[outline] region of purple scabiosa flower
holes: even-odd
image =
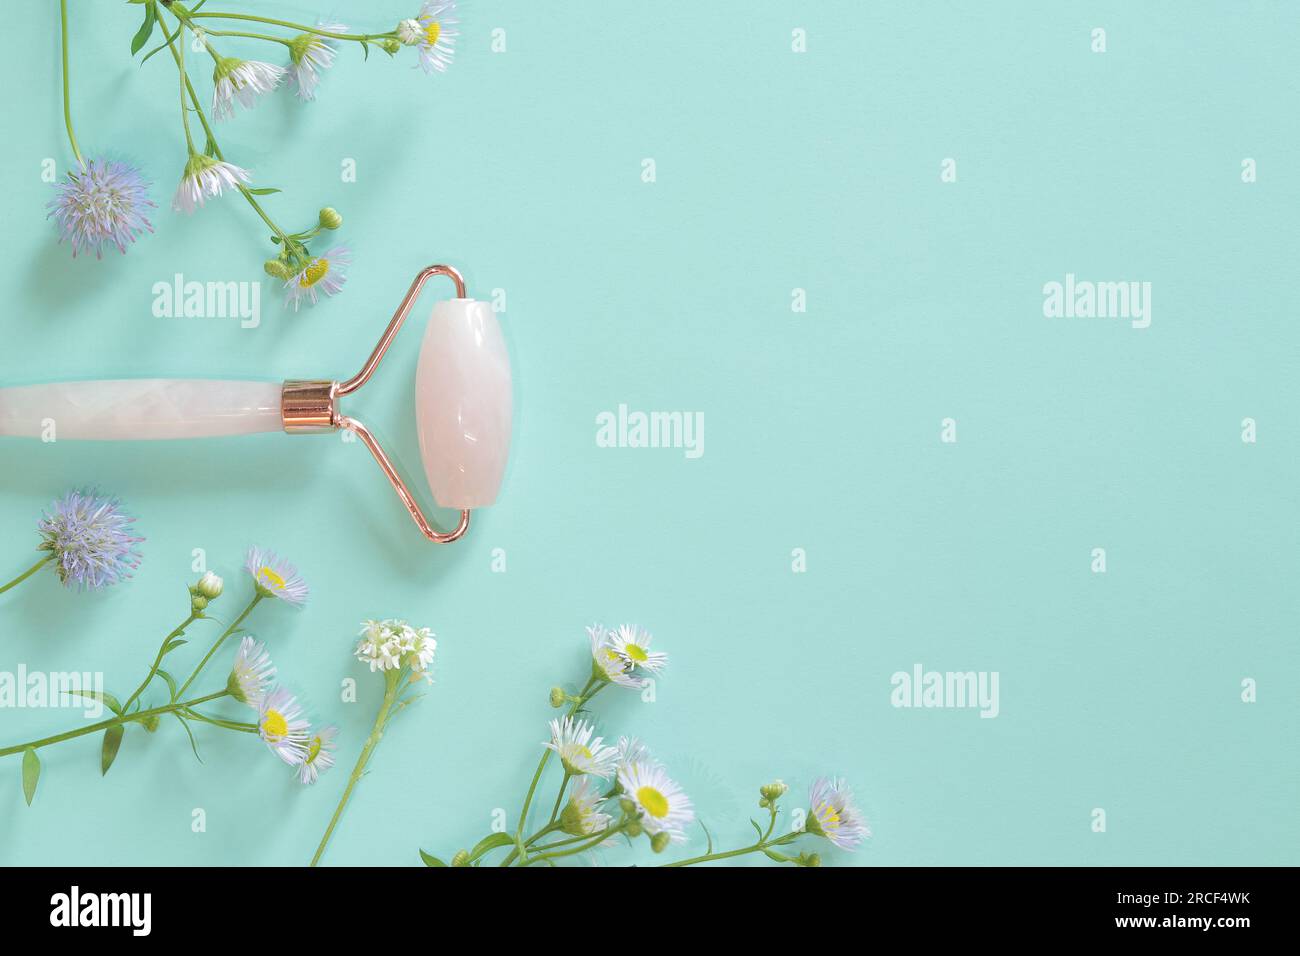
[[[38,524],[38,530],[44,540],[39,549],[53,552],[55,568],[65,586],[82,590],[96,590],[116,584],[129,577],[141,560],[134,546],[145,539],[130,533],[130,526],[135,519],[124,512],[117,498],[105,497],[89,491],[74,491],[53,502],[52,513],[46,514]]]
[[[338,294],[346,283],[346,271],[351,262],[351,251],[347,246],[341,245],[330,249],[323,255],[312,258],[305,267],[285,282],[285,306],[292,305],[296,312],[305,298],[313,305],[317,304],[320,292],[330,296]]]
[[[74,257],[83,251],[93,251],[97,258],[102,258],[103,248],[110,243],[122,252],[144,232],[153,232],[145,211],[156,206],[147,196],[150,185],[136,168],[126,163],[111,160],[91,159],[69,171],[63,181],[56,184],[57,196],[47,204],[49,218],[53,218],[60,232],[60,241],[71,242]]]

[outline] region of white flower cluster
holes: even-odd
[[[355,653],[357,659],[369,665],[371,671],[384,671],[407,667],[415,674],[424,676],[429,679],[427,671],[432,662],[437,645],[435,636],[429,628],[415,628],[405,621],[393,619],[386,619],[381,621],[369,620],[363,623]]]

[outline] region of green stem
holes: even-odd
[[[193,156],[196,151],[193,143],[186,100],[186,93],[189,82],[187,71],[184,64],[184,43],[176,46],[173,38],[168,38],[168,44],[176,60],[178,70],[180,105],[184,134],[186,139],[189,155]],[[182,25],[178,20],[177,31],[177,37],[181,35]],[[164,24],[163,29],[165,35],[166,29]]]
[[[51,553],[40,559],[28,569],[17,577],[0,587],[0,594],[14,587],[34,574],[47,563],[54,559],[55,555]]]
[[[571,779],[572,775],[566,769],[548,822],[548,827],[555,823],[567,787]]]
[[[183,716],[225,729],[235,731],[249,733],[260,733],[257,724],[229,720],[210,716],[188,708],[183,712]]]
[[[337,825],[354,789],[364,772],[367,764],[382,737],[405,672],[404,670],[385,670],[385,694],[374,724],[361,752],[340,800],[331,818],[317,849],[310,862],[311,867],[317,866]]]
[[[157,674],[170,642],[184,633],[188,626],[201,616],[201,613],[192,609],[187,619],[169,633],[164,639],[155,658],[147,676],[123,704],[123,711],[127,710],[134,701],[140,697]]]
[[[37,749],[70,739],[98,732],[116,725],[139,722],[149,717],[185,709],[227,696],[228,692],[223,690],[218,692],[188,701],[173,703],[127,715],[119,716],[57,735],[51,736],[27,743],[0,749],[0,757],[23,752],[28,749]]]
[[[70,105],[70,91],[68,45],[68,29],[67,0],[60,0],[61,35],[62,47],[62,77],[64,116],[66,128],[71,147],[79,165],[84,166],[85,162],[80,151],[73,128]]]
[[[252,39],[256,39],[281,44],[292,49],[293,45],[291,40],[264,34],[246,32],[224,31],[210,30],[204,29],[206,35],[222,37],[231,37]]]
[[[777,815],[774,811],[767,831],[759,841],[752,845],[729,851],[711,853],[660,865],[667,868],[688,866],[706,862],[733,858],[756,852],[764,852],[775,847],[787,845],[803,835],[803,831],[792,831],[775,838],[771,838]]]
[[[527,814],[533,799],[542,774],[552,754],[552,749],[545,749],[530,783],[519,818],[516,833],[516,846],[499,866],[508,866],[519,854],[518,846],[523,840],[523,832],[526,824]],[[586,684],[576,700],[574,700],[566,716],[571,719],[583,705],[599,692],[603,684],[596,685],[593,690],[594,676]]]
[[[224,162],[224,157],[212,128],[191,81],[183,65],[183,55],[179,54],[174,46],[169,45],[180,72],[185,90],[199,119],[208,141],[217,159]],[[292,250],[296,247],[291,237],[270,218],[247,187],[242,184],[237,184],[240,193],[263,221],[281,241],[285,247]],[[197,15],[179,10],[176,3],[169,9],[178,21],[178,34],[182,25],[188,25],[193,29],[190,18]],[[188,142],[189,134],[187,122],[186,129]],[[194,148],[190,142],[191,153]]]
[[[340,40],[365,41],[384,39],[395,36],[395,31],[379,34],[350,34],[328,31],[293,22],[248,14],[224,13],[213,12],[207,13],[189,12],[187,16],[196,19],[226,19],[260,23]]]
[[[177,698],[181,697],[202,671],[212,657],[225,641],[242,623],[265,596],[259,589],[242,612],[218,637],[204,657],[176,693]]]
[[[585,852],[598,846],[610,837],[624,830],[630,821],[625,820],[617,824],[612,825],[599,833],[587,838],[580,838],[584,841],[578,845],[555,852],[540,853],[536,856],[529,858],[528,863],[557,859],[574,855]]]

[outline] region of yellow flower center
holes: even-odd
[[[648,653],[641,647],[634,644],[627,644],[625,647],[625,653],[629,658],[638,663],[643,663],[648,660]]]
[[[425,33],[426,37],[426,41],[429,46],[436,44],[440,36],[441,29],[439,23],[435,21],[430,23],[426,29]]]
[[[260,569],[260,576],[265,584],[276,589],[283,590],[287,584],[283,578],[269,566],[265,566]]]
[[[650,816],[660,819],[668,815],[669,805],[667,798],[655,788],[648,786],[643,786],[637,790],[636,794],[638,802]]]
[[[325,277],[329,271],[329,264],[327,258],[319,257],[312,261],[302,273],[299,280],[300,287],[306,288],[315,284]]]
[[[288,726],[286,718],[276,710],[268,710],[262,722],[262,727],[266,736],[273,739],[283,738],[288,733]]]
[[[838,828],[841,822],[839,813],[834,807],[827,804],[822,804],[815,812],[819,823],[827,830]]]

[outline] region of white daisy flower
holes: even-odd
[[[602,625],[587,626],[593,662],[593,673],[597,678],[625,687],[639,689],[644,686],[643,680],[628,673],[631,669],[626,660],[613,650],[609,642],[609,633]]]
[[[316,88],[320,81],[320,73],[332,66],[337,53],[336,47],[328,38],[309,33],[302,33],[289,42],[290,62],[288,70],[288,81],[300,99],[307,101],[314,100]],[[318,22],[317,26],[321,30],[334,33],[346,33],[348,28],[345,24],[329,22]]]
[[[250,636],[245,636],[240,642],[227,683],[227,691],[238,701],[259,709],[265,694],[275,676],[276,670],[264,645]]]
[[[649,750],[639,738],[623,736],[619,740],[617,747],[618,755],[618,764],[621,766],[636,763],[645,763],[651,761]]]
[[[246,558],[245,568],[252,577],[258,592],[264,596],[276,597],[294,606],[304,605],[309,592],[308,586],[298,575],[296,568],[291,564],[281,559],[273,552],[256,547],[251,547]]]
[[[599,809],[605,798],[599,791],[599,786],[593,783],[591,778],[583,776],[572,790],[568,801],[560,816],[561,830],[571,836],[583,836],[594,835],[607,829],[613,818]]]
[[[346,272],[351,263],[351,250],[344,244],[329,249],[325,254],[312,258],[308,264],[285,282],[285,306],[292,305],[296,312],[305,298],[313,305],[317,303],[320,293],[330,296],[338,294],[346,282]]]
[[[218,59],[213,75],[214,89],[212,110],[216,120],[230,119],[234,114],[234,103],[236,99],[246,108],[252,109],[258,96],[274,90],[287,71],[279,66],[259,61],[245,61],[231,56]]]
[[[871,835],[865,819],[853,803],[852,794],[845,781],[823,777],[813,783],[809,796],[810,809],[805,824],[806,832],[826,838],[837,847],[848,850],[854,849],[861,841]]]
[[[335,748],[334,739],[337,734],[337,728],[333,726],[326,726],[308,737],[306,753],[298,770],[298,779],[305,785],[314,784],[321,774],[334,765],[333,752]]]
[[[544,743],[545,747],[554,751],[558,754],[567,773],[574,775],[589,774],[607,779],[615,768],[619,754],[616,748],[604,745],[602,737],[594,737],[594,726],[587,722],[567,717],[563,721],[556,719],[550,720],[551,740]]]
[[[454,55],[454,45],[459,34],[455,28],[459,21],[455,18],[456,8],[455,0],[426,0],[417,18],[418,32],[410,29],[408,21],[399,26],[399,39],[412,35],[419,52],[420,64],[426,73],[443,72],[450,66]]]
[[[633,802],[640,813],[642,828],[652,836],[661,832],[666,833],[672,842],[679,843],[686,839],[685,829],[694,821],[694,812],[690,799],[675,781],[669,778],[664,767],[648,762],[625,764],[619,769],[618,780],[625,796]]]
[[[173,210],[190,214],[204,204],[207,198],[221,196],[226,189],[236,190],[240,184],[249,182],[250,176],[248,171],[236,165],[202,154],[192,154],[186,164],[182,178],[173,199]]]
[[[660,652],[653,652],[649,650],[652,639],[651,635],[639,626],[623,625],[609,635],[609,643],[614,652],[631,667],[638,667],[656,674],[660,673],[667,663],[667,654]]]
[[[299,766],[307,756],[309,723],[304,717],[302,709],[292,694],[283,687],[277,687],[261,701],[259,709],[258,731],[261,738],[276,755],[292,766]]]

